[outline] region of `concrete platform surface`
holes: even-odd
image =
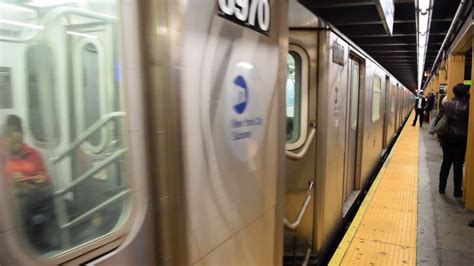
[[[468,226],[469,219],[474,219],[474,213],[466,211],[463,207],[463,201],[453,198],[453,185],[452,168],[451,170],[445,195],[438,194],[439,175],[442,159],[442,151],[440,146],[435,137],[428,133],[428,125],[419,130],[419,160],[418,215],[417,246],[417,265],[454,265],[458,266],[465,265],[474,266],[474,228]]]

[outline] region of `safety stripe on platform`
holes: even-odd
[[[407,125],[402,131],[400,136],[366,196],[348,230],[328,265],[416,265],[417,208],[418,176],[418,135],[419,131],[418,127],[412,127]],[[410,116],[409,121],[414,117]]]

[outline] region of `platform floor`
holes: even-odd
[[[438,175],[442,159],[442,152],[434,137],[427,133],[428,124],[424,128],[412,127],[410,117],[398,140],[362,204],[357,214],[331,260],[329,265],[470,265],[474,265],[474,229],[467,226],[469,219],[474,219],[474,214],[464,210],[462,202],[452,197],[452,175],[445,196],[438,195]]]
[[[419,167],[418,221],[417,265],[474,265],[474,228],[468,227],[467,224],[470,219],[474,219],[474,213],[466,211],[463,207],[465,203],[453,197],[453,186],[452,168],[448,181],[446,195],[441,196],[438,192],[438,180],[439,172],[442,160],[442,150],[434,136],[428,134],[428,126],[420,130],[419,139],[420,146]]]

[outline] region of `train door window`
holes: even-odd
[[[359,64],[354,61],[352,68],[351,83],[351,98],[350,123],[351,129],[353,130],[357,129],[358,117],[359,85],[360,79]]]
[[[294,45],[290,45],[290,50],[287,56],[287,66],[288,70],[286,84],[286,132],[286,138],[287,142],[286,147],[289,150],[293,150],[301,147],[306,138],[307,132],[308,111],[308,61],[306,53],[302,48]]]
[[[58,142],[59,135],[58,128],[58,116],[55,96],[57,92],[56,91],[54,67],[51,60],[53,56],[52,52],[49,46],[45,44],[36,44],[28,47],[26,53],[26,69],[27,99],[28,123],[31,135],[37,143],[48,144],[54,144]]]
[[[373,85],[372,112],[372,122],[376,122],[380,117],[380,110],[381,90],[381,79],[378,75],[374,75],[373,81]]]
[[[0,67],[0,109],[8,109],[13,108],[12,90],[11,81],[11,68],[7,67]]]
[[[75,87],[75,97],[78,102],[76,106],[76,121],[77,135],[79,136],[92,126],[107,113],[107,101],[106,86],[104,76],[104,52],[101,43],[94,39],[81,38],[77,45],[75,53],[76,68],[75,75],[76,82]],[[106,128],[102,126],[102,129],[95,132],[89,136],[82,146],[87,152],[98,153],[104,149],[107,140],[106,133]]]
[[[395,95],[396,90],[395,85],[392,84],[391,89],[391,111],[392,113],[395,111],[396,93]]]
[[[13,228],[7,233],[10,238],[9,247],[24,248],[25,252],[17,252],[23,256],[34,256],[44,264],[63,264],[71,259],[80,257],[86,253],[103,247],[123,237],[131,210],[129,181],[130,175],[127,154],[125,112],[121,111],[127,99],[119,98],[123,88],[118,65],[121,49],[120,35],[119,0],[95,1],[29,1],[39,6],[27,8],[28,3],[10,4],[0,12],[0,18],[6,17],[19,23],[0,25],[2,53],[10,53],[12,58],[26,58],[9,64],[9,71],[25,78],[10,80],[14,107],[0,124],[2,128],[2,143],[0,153],[7,155],[1,161],[0,178],[9,181],[0,183],[0,190],[7,186],[8,197],[1,193],[2,200],[8,200],[10,215],[1,218]],[[5,83],[0,83],[2,95],[6,95]],[[27,14],[38,14],[38,19],[17,10],[27,10]],[[0,79],[5,76],[6,70],[0,68]],[[7,65],[2,55],[0,65]],[[5,42],[6,39],[15,41],[15,45]]]

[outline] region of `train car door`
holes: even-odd
[[[346,148],[345,170],[344,187],[344,202],[349,203],[349,204],[344,204],[344,216],[348,209],[348,206],[353,205],[351,203],[355,198],[357,194],[355,190],[357,174],[357,154],[358,146],[357,148],[358,125],[359,100],[360,84],[360,63],[353,58],[349,58],[350,66],[349,76],[350,80],[348,98],[348,117],[349,117],[347,125]]]
[[[388,128],[390,117],[390,79],[387,75],[386,78],[385,87],[384,94],[385,92],[384,108],[383,129],[383,149],[386,149],[388,145],[389,140],[388,133]]]
[[[316,106],[315,75],[309,75],[316,72],[316,56],[310,56],[306,51],[305,47],[313,47],[317,41],[314,33],[290,31],[290,42],[295,42],[299,45],[290,44],[287,59],[288,70],[286,88],[286,149],[287,159],[285,163],[286,168],[285,201],[285,231],[284,240],[285,260],[294,262],[303,257],[311,246],[313,232],[314,202],[314,180],[316,155],[315,142],[316,129],[311,122],[316,119]]]

